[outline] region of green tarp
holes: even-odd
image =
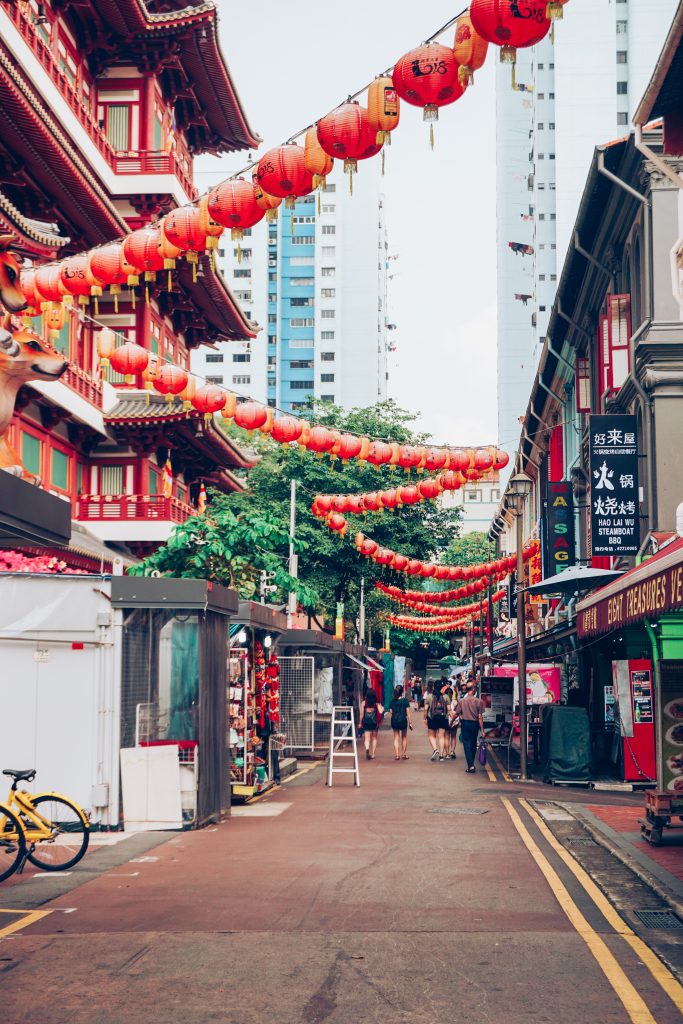
[[[588,782],[591,777],[591,757],[590,726],[587,709],[554,705],[543,708],[543,731],[541,759],[545,782]]]

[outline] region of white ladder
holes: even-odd
[[[333,784],[333,774],[354,774],[354,786],[360,786],[360,778],[357,748],[354,707],[346,706],[333,706],[330,737],[330,744],[327,779],[327,784],[330,788]],[[335,767],[335,761],[342,758],[353,758],[353,767]],[[343,751],[339,748],[345,743],[351,743],[352,751]]]

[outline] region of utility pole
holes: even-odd
[[[292,479],[290,485],[290,517],[289,540],[289,575],[295,579],[298,579],[298,557],[294,551],[294,543],[296,523],[296,481]],[[293,616],[296,611],[296,594],[290,590],[288,601],[287,612],[287,628],[291,630],[293,622]]]
[[[359,624],[359,637],[361,645],[365,643],[365,582],[364,577],[361,577],[360,586]]]

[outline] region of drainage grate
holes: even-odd
[[[672,910],[656,911],[633,911],[634,915],[647,929],[683,930],[683,922]]]
[[[459,807],[438,807],[429,809],[429,813],[438,814],[446,814],[472,816],[477,815],[482,815],[488,813],[488,809],[482,809]]]
[[[564,838],[567,845],[576,846],[595,846],[597,845],[593,839],[587,836],[572,836]]]

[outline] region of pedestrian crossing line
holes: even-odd
[[[582,867],[559,842],[534,808],[530,806],[526,800],[521,799],[520,804],[527,812],[538,827],[540,832],[573,874],[599,910],[614,930],[633,950],[678,1009],[683,1015],[683,987],[654,952],[629,926]]]
[[[53,912],[49,910],[44,911],[38,910],[31,911],[7,909],[0,909],[0,914],[21,915],[19,920],[13,922],[3,927],[0,923],[0,939],[25,928]]]
[[[655,1020],[647,1006],[604,941],[590,925],[577,906],[555,870],[537,845],[509,799],[502,797],[502,802],[524,844],[544,876],[561,908],[577,933],[585,943],[617,996],[623,1005],[632,1024],[656,1024]]]
[[[509,783],[512,781],[510,776],[508,772],[503,768],[502,764],[499,760],[493,749],[489,749],[492,757],[504,780]]]

